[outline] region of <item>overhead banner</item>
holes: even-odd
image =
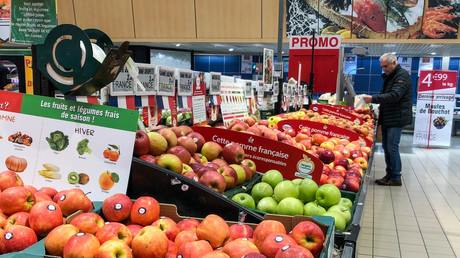
[[[131,165],[137,122],[139,115],[137,111],[130,110],[33,95],[1,91],[0,96],[0,163],[0,171],[13,170],[21,177],[25,185],[31,185],[37,188],[46,187],[52,187],[59,191],[64,189],[79,188],[86,192],[92,192],[88,195],[92,201],[101,201],[116,193],[126,193]],[[19,169],[15,167],[10,167],[7,159],[20,159],[25,165]]]
[[[436,71],[420,71],[419,89],[417,95],[417,101],[413,141],[415,145],[430,147],[435,146],[446,147],[450,146],[451,135],[453,122],[453,113],[455,105],[455,94],[457,78],[457,71],[434,70]]]

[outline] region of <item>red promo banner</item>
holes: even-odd
[[[333,106],[322,104],[312,104],[310,107],[311,110],[320,114],[333,115],[337,117],[338,118],[342,118],[352,122],[357,125],[358,125],[362,124],[362,120],[358,117],[343,109],[338,108]]]
[[[22,103],[23,94],[18,94],[14,92],[2,91],[0,91],[0,110],[11,112],[20,113],[21,109]]]
[[[456,88],[457,78],[457,71],[438,70],[430,71],[426,70],[422,70],[420,73],[419,92],[448,89],[452,88]]]
[[[331,105],[331,106],[336,108],[345,110],[349,112],[354,112],[355,108],[350,106],[340,105]]]
[[[306,128],[310,130],[312,134],[319,133],[328,137],[335,137],[348,140],[349,141],[360,141],[363,148],[363,144],[368,147],[372,147],[372,142],[360,134],[346,129],[331,125],[315,122],[304,120],[280,120],[277,125],[280,130],[284,131],[290,128],[292,128],[296,133],[302,129]]]
[[[229,143],[234,142],[239,144],[245,149],[245,157],[254,161],[258,171],[263,173],[269,170],[274,169],[280,171],[285,179],[291,180],[297,178],[311,178],[317,183],[319,183],[323,167],[323,163],[318,159],[312,155],[297,148],[283,143],[250,134],[242,133],[230,130],[210,127],[193,127],[194,131],[199,133],[204,137],[206,141],[213,141],[221,145],[222,147]]]

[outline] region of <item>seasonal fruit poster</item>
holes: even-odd
[[[38,189],[46,186],[61,190],[75,188],[81,188],[94,201],[101,201],[115,193],[126,193],[128,183],[138,117],[138,113],[130,110],[39,96],[1,91],[0,97],[0,170],[4,171],[8,169],[16,172],[21,177],[25,184],[32,185]]]
[[[439,146],[446,147],[450,146],[450,142],[453,122],[453,113],[455,105],[455,95],[457,80],[457,71],[436,70],[434,71],[420,71],[419,89],[417,95],[417,101],[413,141],[415,145],[430,147],[435,146]]]
[[[221,84],[221,109],[223,121],[226,126],[233,120],[237,118],[242,119],[248,116],[248,109],[246,103],[246,99],[244,94],[245,88],[242,84],[238,83],[234,83],[223,81]]]

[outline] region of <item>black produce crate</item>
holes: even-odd
[[[274,115],[274,110],[260,110],[260,117],[263,119],[267,119],[269,117]]]
[[[245,213],[245,222],[250,223],[259,223],[263,220],[263,216],[233,201],[223,195],[212,190],[184,176],[137,158],[133,158],[128,186],[127,194],[131,199],[136,199],[142,196],[153,196],[158,202],[177,205],[178,213],[193,217],[205,217],[210,214],[215,214],[221,216],[224,220],[231,221],[238,221],[242,214]]]

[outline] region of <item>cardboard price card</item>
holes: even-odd
[[[282,131],[286,131],[291,127],[296,133],[305,128],[310,130],[312,134],[319,133],[328,137],[336,137],[341,139],[345,139],[349,141],[360,141],[363,148],[365,146],[370,147],[372,146],[372,142],[362,135],[352,131],[346,129],[331,125],[315,122],[304,120],[280,120],[277,125]]]
[[[451,131],[453,123],[453,113],[455,105],[455,95],[457,80],[457,71],[448,71],[439,70],[435,71],[420,71],[419,90],[417,96],[417,101],[415,123],[414,128],[413,143],[417,145],[429,146],[450,146]]]
[[[85,192],[91,192],[89,197],[94,201],[101,201],[116,193],[126,193],[128,183],[138,116],[138,112],[130,110],[39,96],[2,91],[0,95],[0,147],[2,151],[0,155],[0,167],[1,171],[8,169],[15,171],[22,179],[25,185],[32,185],[38,188],[47,186],[52,187],[59,191],[65,189],[80,188]],[[25,165],[20,168],[10,166],[6,159],[23,159]]]
[[[348,112],[343,109],[335,107],[330,105],[320,104],[312,104],[310,107],[311,110],[320,114],[333,115],[337,117],[338,118],[342,118],[353,122],[354,124],[359,125],[363,123],[361,119],[355,115]]]
[[[193,127],[194,131],[199,133],[204,137],[206,141],[212,141],[218,143],[223,147],[232,142],[238,143],[244,148],[245,154],[245,158],[250,159],[255,162],[257,171],[264,173],[269,170],[274,169],[280,171],[285,179],[291,180],[297,178],[310,178],[319,184],[323,166],[322,162],[312,155],[297,148],[280,142],[249,134],[224,129],[208,127]]]

